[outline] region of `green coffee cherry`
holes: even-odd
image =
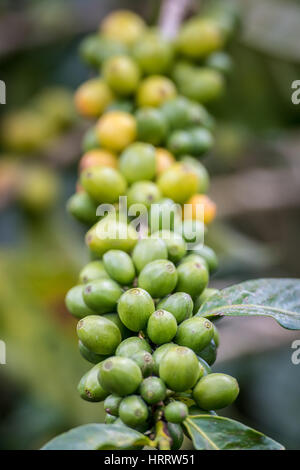
[[[118,300],[121,296],[123,291],[119,285],[114,281],[110,279],[97,279],[88,283],[85,287],[83,293],[83,297],[86,304],[92,309],[96,312],[100,314],[107,313],[114,310]]]
[[[197,379],[197,383],[204,375],[206,375],[208,374],[205,374],[205,370],[203,365],[202,365],[199,360],[199,370]]]
[[[138,288],[134,288],[127,291],[123,294],[119,300],[118,305],[118,313],[123,324],[132,331],[137,332],[145,328],[146,325],[150,316],[155,310],[154,302],[148,292],[142,289]]]
[[[156,377],[149,377],[144,379],[140,387],[139,391],[141,395],[145,402],[151,405],[163,401],[166,397],[167,390],[164,382],[160,378]]]
[[[98,364],[95,366],[83,376],[78,385],[78,391],[82,399],[92,402],[100,402],[104,400],[108,395],[108,394],[99,383],[98,379],[98,375],[100,367],[100,364]]]
[[[213,324],[214,333],[213,338],[215,344],[218,349],[220,342],[220,336],[218,331],[215,325]]]
[[[90,309],[86,304],[83,298],[83,294],[84,286],[78,285],[70,289],[67,294],[65,300],[66,306],[68,310],[74,317],[79,318],[83,318],[88,315],[93,315],[95,312]]]
[[[122,340],[124,340],[133,334],[132,333],[132,332],[126,328],[124,324],[121,321],[118,314],[116,313],[106,313],[108,314],[103,314],[102,317],[107,319],[113,322],[119,329],[121,334]]]
[[[213,52],[222,48],[224,42],[224,38],[221,30],[217,22],[207,18],[196,18],[191,19],[183,24],[179,33],[177,40],[177,48],[180,53],[186,57],[194,60],[203,58]]]
[[[214,141],[213,137],[210,131],[207,129],[203,127],[198,127],[191,130],[190,133],[192,145],[192,154],[198,157],[202,155],[213,147]]]
[[[185,130],[175,130],[169,137],[167,143],[167,147],[170,152],[176,156],[179,156],[189,154],[193,154],[193,143],[191,135],[189,131]]]
[[[171,313],[175,318],[178,324],[187,319],[191,317],[193,312],[193,302],[189,294],[182,292],[178,292],[165,298],[160,301],[157,308],[166,310]]]
[[[95,224],[87,233],[85,238],[87,246],[88,246],[92,254],[102,258],[104,253],[111,249],[119,249],[129,253],[133,249],[138,239],[138,235],[134,227],[127,224],[127,221],[115,220],[108,215]]]
[[[214,373],[204,377],[198,382],[193,391],[193,397],[199,407],[205,410],[216,410],[224,408],[235,401],[239,392],[239,387],[236,379],[226,374]]]
[[[195,247],[194,248],[194,253],[197,254],[206,260],[210,272],[214,272],[217,270],[218,266],[218,259],[214,251],[209,247],[205,245],[199,245]]]
[[[121,172],[126,179],[128,183],[133,183],[137,181],[146,180],[151,180],[155,177],[156,167],[155,149],[152,145],[145,143],[134,143],[128,147],[123,152],[120,157],[119,164]]]
[[[92,225],[96,222],[98,218],[96,215],[97,208],[97,204],[87,193],[83,192],[79,192],[72,195],[69,199],[67,203],[67,208],[68,212],[78,220],[83,223],[88,225]]]
[[[203,376],[205,376],[212,373],[212,371],[210,367],[204,359],[198,356],[198,359],[199,363],[203,368]]]
[[[78,345],[80,354],[81,354],[83,358],[87,360],[89,362],[95,364],[97,364],[101,362],[107,358],[107,355],[103,355],[97,354],[91,351],[79,340]]]
[[[122,397],[119,396],[115,394],[108,395],[104,402],[104,408],[106,412],[107,413],[116,417],[119,415],[119,407],[122,400]]]
[[[104,254],[103,259],[104,266],[107,272],[113,280],[123,285],[130,285],[133,281],[135,277],[135,271],[133,263],[129,255],[123,251],[119,250],[110,250]]]
[[[105,424],[114,424],[116,422],[117,418],[116,416],[111,415],[107,413],[106,413],[104,421]]]
[[[204,67],[196,67],[191,73],[185,80],[177,84],[181,93],[187,96],[187,97],[200,103],[207,103],[212,101],[220,97],[223,94],[225,82],[222,74],[218,71],[212,68]]]
[[[169,71],[173,61],[174,54],[172,44],[167,41],[158,34],[151,32],[140,38],[135,44],[132,52],[135,59],[144,73],[148,75],[164,74]]]
[[[138,337],[133,336],[126,339],[120,343],[116,351],[115,355],[125,357],[132,358],[132,356],[138,352],[144,351],[150,353],[152,352],[151,348],[149,344],[146,340],[143,339]]]
[[[205,360],[209,366],[213,365],[216,360],[217,356],[217,348],[215,343],[213,339],[212,339],[208,345],[203,349],[200,351],[199,356]]]
[[[206,266],[202,263],[196,262],[188,262],[182,264],[177,268],[178,278],[178,282],[176,288],[177,291],[184,292],[188,293],[192,298],[194,298],[202,293],[208,283],[209,278],[208,273]]]
[[[149,214],[149,224],[151,233],[154,233],[165,230],[167,231],[171,230],[172,231],[179,227],[181,223],[181,207],[177,204],[174,203],[171,199],[167,198],[163,198],[157,203],[151,206]]]
[[[107,392],[121,396],[125,396],[134,393],[137,389],[142,381],[142,374],[140,369],[136,363],[129,358],[113,356],[101,363],[98,377],[100,384]]]
[[[170,127],[174,130],[178,129],[182,129],[190,125],[190,114],[189,112],[190,104],[189,100],[182,96],[180,96],[168,101],[161,106],[161,111],[165,117]]]
[[[138,278],[138,286],[143,289],[144,289],[154,298],[160,298],[171,293],[174,289],[177,283],[177,273],[176,269],[174,265],[171,261],[163,260],[155,260],[145,266],[141,272]]]
[[[102,72],[105,80],[113,91],[120,95],[130,95],[137,89],[140,78],[140,71],[138,66],[134,60],[127,56],[123,55],[119,55],[110,58],[104,63]]]
[[[90,65],[98,68],[104,61],[110,57],[121,54],[126,54],[127,48],[123,43],[116,41],[110,38],[109,39],[99,35],[100,34],[91,34],[86,37],[80,44],[80,54],[84,61]]]
[[[184,255],[185,255],[187,250],[185,241],[179,233],[168,231],[170,230],[162,230],[152,234],[151,238],[156,239],[162,239],[165,243],[167,247],[168,255],[169,260],[175,263],[179,262]]]
[[[170,312],[161,309],[154,312],[150,317],[148,321],[147,329],[147,333],[151,341],[155,344],[159,344],[159,345],[170,342],[176,334],[177,330],[177,323],[175,318]]]
[[[172,440],[171,450],[178,450],[181,448],[183,441],[184,438],[184,434],[181,425],[173,423],[168,422],[167,425],[168,432]]]
[[[176,346],[174,343],[166,343],[156,349],[153,354],[154,366],[154,367],[153,371],[155,375],[158,375],[159,373],[159,367],[162,359],[166,352],[173,347],[177,347]]]
[[[154,361],[151,354],[149,352],[145,351],[139,351],[132,355],[131,358],[132,360],[137,363],[141,370],[143,377],[147,377],[151,375],[153,371],[154,365]]]
[[[159,370],[159,374],[161,378],[171,390],[179,392],[185,391],[193,387],[197,380],[199,373],[199,366],[197,357],[191,349],[179,346],[170,348],[163,356],[160,362]]]
[[[123,399],[120,405],[119,410],[119,414],[122,421],[127,425],[133,427],[143,424],[147,420],[148,416],[148,411],[147,406],[140,396],[133,395]]]
[[[202,240],[205,234],[205,226],[203,222],[199,220],[198,220],[187,219],[182,221],[181,227],[179,227],[179,232],[182,236],[185,241],[194,245],[200,240]],[[194,250],[194,246],[193,247],[193,252]]]
[[[207,271],[209,269],[207,263],[205,259],[199,255],[193,253],[188,255],[187,255],[181,259],[180,264],[182,264],[188,262],[198,262],[203,264],[207,267]]]
[[[138,272],[140,272],[146,265],[152,261],[159,259],[168,259],[168,253],[166,245],[163,240],[159,239],[146,238],[139,241],[134,248],[132,255],[133,262]]]
[[[217,289],[211,288],[207,288],[195,299],[194,304],[194,309],[193,311],[195,315],[199,310],[202,305],[207,299],[213,295],[218,293],[220,291]]]
[[[188,414],[188,407],[183,402],[177,401],[173,401],[167,405],[164,410],[164,414],[166,419],[168,422],[180,424],[181,423],[187,418]]]
[[[120,196],[125,194],[127,188],[127,184],[125,179],[121,173],[113,168],[109,167],[94,166],[86,169],[81,172],[80,183],[92,199],[93,199],[98,203],[113,203],[117,202]]]
[[[113,354],[117,347],[121,341],[121,333],[117,326],[109,320],[97,315],[91,315],[80,320],[77,325],[77,333],[79,338],[88,349],[97,354],[108,355]]]
[[[148,210],[151,206],[151,204],[157,203],[161,198],[161,193],[158,187],[155,183],[148,181],[140,181],[132,184],[130,188],[127,193],[128,201],[128,205],[129,207],[134,204],[143,204]]]
[[[138,136],[138,140],[142,142],[146,142],[157,146],[161,144],[165,139],[167,135],[168,130],[168,126],[164,116],[159,109],[155,108],[140,108],[136,114],[137,128]]]
[[[104,278],[108,279],[110,277],[109,276],[105,269],[104,265],[102,261],[94,260],[96,261],[92,261],[85,266],[84,267],[80,272],[79,277],[79,282],[85,284],[93,280],[98,279]]]
[[[188,347],[198,354],[209,344],[214,335],[214,331],[213,324],[208,320],[201,317],[194,317],[187,320],[180,324],[178,328],[177,333],[175,340],[177,344]]]

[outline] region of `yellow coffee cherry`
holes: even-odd
[[[78,89],[75,94],[75,104],[77,109],[80,114],[86,117],[99,117],[105,110],[109,104],[113,101],[114,97],[112,92],[108,85],[101,79],[91,79],[81,85]]]
[[[184,211],[184,219],[190,219],[203,221],[205,225],[209,224],[215,219],[216,213],[216,205],[207,195],[201,194],[194,194],[187,202]]]
[[[156,172],[158,176],[169,168],[175,163],[175,159],[173,155],[167,150],[163,148],[157,148],[155,153],[156,159]]]
[[[132,94],[137,89],[140,78],[141,73],[139,68],[137,64],[134,60],[127,56],[123,55],[124,56],[115,56],[109,59],[104,63],[103,70],[103,75],[106,81],[113,91],[114,90],[117,94],[125,96]]]
[[[176,88],[173,82],[168,78],[163,76],[157,75],[153,75],[143,80],[140,85],[137,94],[137,102],[140,107],[158,107],[167,101],[175,97],[177,94]]]
[[[118,167],[118,163],[117,156],[113,153],[107,150],[101,149],[96,149],[86,152],[81,158],[79,164],[79,170],[80,172],[87,168],[95,166],[106,166],[111,167],[116,169]]]
[[[146,28],[146,26],[142,18],[135,14],[134,12],[126,10],[117,10],[108,15],[103,21],[100,27],[100,31],[104,37],[110,39],[115,40],[127,45],[131,45],[139,39],[144,32]]]
[[[221,30],[218,24],[214,21],[210,19],[204,19],[194,18],[184,24],[179,34],[177,41],[177,48],[179,52],[188,58],[193,59],[200,59],[221,48],[224,43],[224,38]]]
[[[96,125],[96,132],[100,142],[103,147],[112,151],[119,152],[123,150],[136,139],[137,130],[136,127],[136,120],[131,114],[121,111],[110,111],[100,118],[100,119]]]
[[[159,188],[162,192],[163,196],[171,199],[177,203],[185,203],[191,196],[197,192],[198,182],[198,178],[194,171],[192,171],[190,167],[182,163],[176,163],[169,168],[160,175],[157,182]]]

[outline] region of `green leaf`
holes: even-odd
[[[195,449],[200,450],[284,450],[283,446],[270,438],[257,431],[231,419],[207,414],[192,414],[183,422],[193,442]]]
[[[280,325],[287,329],[296,330],[300,329],[300,279],[258,279],[248,281],[226,288],[209,298],[200,308],[196,316],[204,316],[208,318],[219,316],[265,316],[274,318]]]
[[[150,444],[150,440],[142,434],[124,425],[89,424],[81,426],[75,428],[54,438],[43,447],[42,450],[113,450],[118,449],[122,450],[133,449],[138,449]]]

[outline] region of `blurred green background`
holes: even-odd
[[[77,116],[73,108],[72,93],[81,82],[92,75],[79,59],[78,46],[85,34],[96,30],[103,16],[112,9],[129,8],[139,12],[150,24],[156,22],[161,2],[157,0],[132,1],[110,0],[2,0],[0,4],[0,79],[6,82],[8,104],[0,106],[0,337],[7,345],[7,365],[0,365],[0,449],[35,449],[59,432],[83,423],[101,421],[103,417],[102,405],[84,403],[75,392],[80,377],[89,367],[78,354],[75,331],[76,322],[67,314],[64,304],[64,294],[77,280],[78,271],[87,259],[83,242],[84,228],[65,214],[65,201],[74,192],[77,176],[77,163],[81,153],[80,142],[86,126]],[[220,270],[211,281],[213,286],[221,287],[247,279],[261,277],[299,277],[300,201],[300,107],[291,103],[291,83],[300,77],[300,2],[289,0],[235,0],[241,14],[238,30],[228,47],[234,63],[226,96],[211,108],[218,120],[216,148],[204,162],[212,176],[211,196],[218,204],[219,217],[210,230],[207,243],[215,248],[220,257]],[[283,330],[270,320],[238,320],[221,320],[221,349],[215,369],[234,373],[241,385],[241,394],[230,415],[265,432],[291,449],[300,449],[300,367],[291,363],[292,341],[300,335]],[[193,7],[195,11],[210,1],[195,1]]]

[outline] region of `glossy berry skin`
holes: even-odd
[[[158,305],[158,308],[166,310],[171,313],[175,318],[178,324],[187,319],[191,317],[193,312],[193,302],[189,294],[182,292],[178,292],[171,295],[161,300]]]
[[[144,329],[150,316],[155,310],[154,302],[148,292],[143,289],[138,288],[134,288],[127,291],[123,294],[119,300],[118,305],[118,313],[121,320],[127,328],[133,331],[137,332]]]
[[[173,82],[169,78],[162,76],[158,75],[154,75],[144,79],[140,84],[137,94],[137,102],[140,107],[158,107],[170,99],[174,98],[177,94],[176,88]]]
[[[96,125],[96,132],[102,147],[112,151],[119,152],[123,150],[135,140],[137,131],[136,128],[136,122],[133,116],[126,112],[114,110],[108,112],[100,118]]]
[[[134,393],[137,389],[142,381],[142,374],[140,369],[136,363],[129,358],[113,356],[101,363],[98,378],[101,386],[111,394],[116,394],[120,396],[125,396]]]
[[[135,277],[135,271],[133,263],[130,256],[126,253],[120,250],[110,250],[104,254],[103,259],[104,266],[107,272],[111,278],[120,284],[125,285],[130,285],[133,281]]]
[[[120,172],[113,168],[107,167],[95,166],[86,169],[81,173],[80,180],[81,184],[92,199],[98,203],[114,203],[118,201],[119,196],[125,194],[127,187],[126,181]]]
[[[82,357],[92,364],[97,364],[101,362],[107,358],[108,357],[107,355],[103,355],[97,354],[91,351],[79,340],[78,345],[79,351]]]
[[[119,163],[119,167],[121,172],[129,184],[140,181],[145,180],[150,180],[154,179],[156,171],[156,163],[155,148],[151,144],[143,143],[136,142],[125,149],[122,153],[120,157]]]
[[[120,55],[109,58],[103,65],[103,76],[105,80],[113,91],[120,95],[124,96],[132,94],[137,88],[140,78],[140,71],[138,66],[135,61],[128,56]]]
[[[188,347],[198,354],[208,345],[213,337],[214,331],[213,324],[208,320],[204,318],[200,317],[194,317],[184,321],[184,322],[179,325],[175,341],[179,345]]]
[[[194,304],[194,314],[197,314],[203,303],[210,298],[208,297],[210,297],[220,292],[219,291],[218,289],[211,288],[207,288],[195,299]]]
[[[100,402],[104,400],[108,395],[108,394],[99,383],[98,379],[98,375],[100,367],[100,364],[98,364],[95,366],[83,376],[78,385],[78,391],[82,399],[92,402]]]
[[[143,142],[147,142],[153,145],[157,146],[165,141],[167,134],[168,130],[168,126],[164,116],[159,109],[155,108],[148,107],[139,109],[136,114],[137,128],[137,137],[139,141]]]
[[[201,263],[197,262],[187,262],[182,264],[177,268],[178,276],[178,282],[176,288],[177,291],[184,292],[188,293],[192,298],[194,298],[202,293],[208,283],[209,277],[207,269],[205,265]]]
[[[76,318],[83,318],[88,315],[92,315],[96,313],[88,307],[85,302],[83,298],[83,294],[84,286],[79,285],[71,288],[68,292],[65,299],[66,306],[69,312]]]
[[[108,395],[104,402],[104,408],[107,414],[108,413],[109,414],[117,417],[119,415],[118,410],[119,412],[119,407],[122,400],[122,397],[119,396],[114,394]]]
[[[149,352],[145,351],[139,351],[137,352],[131,356],[131,359],[135,361],[140,368],[142,373],[143,377],[147,377],[151,375],[153,371],[154,365],[154,361],[152,356]]]
[[[134,204],[139,204],[143,205],[146,209],[150,209],[152,204],[157,204],[161,197],[161,193],[159,189],[155,183],[148,181],[140,181],[132,184],[130,188],[127,193],[129,207]]]
[[[173,347],[177,347],[175,343],[167,343],[160,346],[154,351],[153,356],[154,363],[154,367],[153,371],[155,375],[159,375],[159,367],[162,359],[166,352]]]
[[[121,341],[121,334],[119,328],[111,321],[97,315],[91,315],[79,321],[77,325],[77,333],[79,338],[88,349],[97,354],[106,355],[113,354],[117,347]]]
[[[85,284],[93,280],[98,279],[104,278],[108,279],[110,277],[109,276],[105,269],[104,265],[102,261],[94,260],[96,261],[92,261],[83,267],[79,275],[79,282]]]
[[[118,418],[117,417],[107,413],[105,416],[104,423],[107,424],[114,424]]]
[[[194,253],[199,255],[205,259],[209,268],[210,273],[211,272],[215,272],[217,270],[218,266],[218,259],[213,249],[212,249],[206,245],[200,245],[195,247],[194,252]]]
[[[87,284],[85,286],[83,293],[83,297],[86,304],[92,309],[96,312],[100,314],[107,313],[114,310],[118,300],[121,296],[123,292],[120,286],[116,282],[111,279],[107,279],[98,279],[91,281]]]
[[[234,402],[238,395],[239,391],[239,387],[236,379],[226,374],[218,373],[213,373],[204,377],[198,382],[193,391],[193,397],[199,407],[205,410],[216,410],[224,408]]]
[[[138,352],[144,351],[150,353],[152,352],[151,348],[148,342],[145,340],[136,336],[131,336],[120,343],[117,349],[115,355],[118,356],[126,357],[130,358],[135,354]]]
[[[176,269],[174,265],[171,261],[165,260],[155,260],[144,267],[139,276],[138,281],[138,286],[143,289],[144,289],[154,298],[160,298],[172,292],[177,284],[177,278],[178,278]]]
[[[183,402],[177,401],[173,401],[167,405],[164,410],[164,414],[167,421],[170,422],[179,424],[181,423],[187,418],[188,414],[188,407]]]
[[[197,357],[191,349],[185,347],[177,346],[178,347],[171,348],[164,354],[160,362],[159,370],[159,374],[161,378],[171,390],[178,392],[183,392],[193,387],[197,380],[199,373],[199,366]]]
[[[186,202],[191,196],[197,192],[198,182],[198,178],[194,171],[191,170],[189,166],[185,165],[182,163],[176,163],[160,175],[158,179],[157,183],[161,191],[164,196],[173,200],[174,202],[182,204]]]
[[[176,334],[177,330],[177,323],[175,318],[170,312],[161,309],[154,312],[150,317],[148,321],[147,330],[147,334],[153,343],[159,345],[170,342]]]
[[[68,212],[80,222],[88,225],[92,225],[96,222],[98,217],[96,216],[97,206],[96,202],[85,192],[83,190],[82,192],[76,193],[70,197],[67,203],[67,208]]]
[[[154,233],[150,238],[158,239],[162,239],[165,243],[167,247],[168,255],[169,260],[175,263],[179,262],[186,253],[187,248],[184,240],[180,234],[178,233],[167,230],[163,230]]]
[[[122,340],[122,341],[126,339],[130,336],[131,336],[132,332],[126,328],[126,327],[121,321],[118,314],[116,313],[107,313],[105,314],[101,314],[102,318],[106,318],[108,320],[112,321],[119,329],[121,334]]]
[[[119,414],[122,421],[129,426],[134,427],[143,424],[147,420],[148,416],[148,410],[147,406],[140,396],[136,395],[131,395],[131,396],[124,398],[121,403],[119,409]]]
[[[160,378],[156,377],[149,377],[144,379],[140,387],[139,391],[141,395],[145,402],[151,405],[162,401],[166,398],[166,394],[167,390],[165,384]]]
[[[166,244],[163,240],[159,239],[146,238],[139,241],[134,248],[132,255],[133,262],[138,272],[139,272],[149,263],[155,260],[160,259],[168,259],[168,253]]]

